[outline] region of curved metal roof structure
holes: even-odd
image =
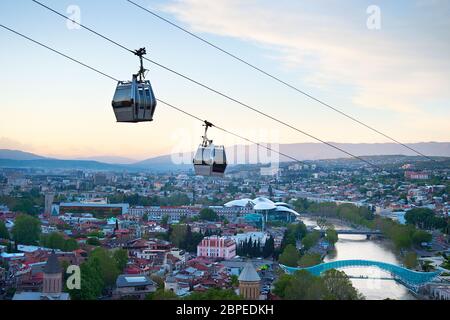
[[[289,204],[282,202],[274,202],[264,197],[258,197],[252,200],[248,198],[233,200],[224,204],[225,207],[245,207],[250,204],[254,210],[259,211],[275,210],[279,212],[287,212],[297,216],[301,215],[294,210],[293,210]]]
[[[389,272],[395,277],[410,287],[417,288],[430,282],[438,276],[440,275],[441,271],[431,272],[420,272],[408,269],[404,267],[388,263],[378,261],[362,260],[340,260],[319,264],[311,267],[303,268],[290,267],[280,264],[280,266],[285,272],[290,274],[300,270],[305,270],[317,276],[328,270],[335,269],[339,269],[351,267],[357,267],[361,266],[366,267],[376,267]]]

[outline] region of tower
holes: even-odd
[[[45,196],[45,209],[44,214],[46,217],[50,217],[52,213],[52,206],[54,199],[54,193],[46,193]]]
[[[62,291],[62,269],[59,263],[58,258],[54,250],[53,250],[48,259],[46,264],[44,268],[43,291],[42,290],[43,295],[54,296],[59,296]]]
[[[251,262],[247,262],[245,266],[240,274],[238,279],[239,281],[239,292],[245,299],[250,300],[258,300],[260,295],[260,285],[261,279]]]

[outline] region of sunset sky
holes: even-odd
[[[444,0],[347,0],[285,0],[277,1],[255,0],[180,0],[158,1],[134,0],[139,3],[296,86],[403,142],[450,141],[450,1]],[[116,83],[0,28],[0,79],[2,98],[0,104],[0,148],[17,149],[60,158],[109,155],[141,159],[168,153],[178,149],[189,150],[199,143],[202,129],[200,123],[160,104],[151,123],[135,124],[116,124],[111,102]],[[235,61],[122,0],[40,0],[64,14],[71,4],[80,7],[82,23],[130,48],[146,47],[149,58],[198,80],[294,125],[326,141],[341,142],[386,142],[390,141]],[[2,0],[0,4],[0,23],[14,29],[120,79],[128,80],[138,67],[138,58],[86,31],[68,28],[66,21],[29,0]],[[288,143],[314,141],[163,70],[147,62],[148,74],[157,97],[221,126],[255,140]],[[366,11],[371,4],[381,8],[381,30],[370,30],[366,24],[369,15]],[[228,145],[244,143],[212,129],[211,136],[217,143]]]

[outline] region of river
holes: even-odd
[[[335,246],[336,250],[325,257],[324,262],[339,260],[357,259],[374,260],[400,265],[401,263],[389,247],[386,240],[367,240],[366,236],[354,235],[339,235],[339,239]],[[342,269],[347,275],[357,277],[362,276],[370,278],[366,279],[351,279],[354,286],[369,300],[379,300],[388,298],[399,300],[410,300],[415,298],[408,290],[407,288],[392,279],[373,279],[376,278],[392,278],[390,274],[377,268],[367,267],[362,268],[357,267],[353,268]],[[302,217],[301,219],[307,226],[316,225],[316,219],[308,217]],[[333,221],[336,229],[350,228],[339,222]]]

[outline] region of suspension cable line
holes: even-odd
[[[38,41],[31,38],[0,23],[0,27],[1,27],[9,31],[34,43],[59,55],[78,64],[91,70],[105,77],[118,82],[119,80],[114,77],[103,72],[98,69],[88,65],[84,63],[77,59],[71,57]],[[231,131],[219,126],[210,123],[211,125],[219,130],[248,142],[256,145],[269,151],[274,152],[280,155],[299,163],[304,164],[305,162],[279,151],[265,145],[261,143],[256,142],[250,139]],[[161,103],[175,110],[203,123],[206,121],[201,118],[161,99],[156,99]]]
[[[339,151],[374,167],[380,168],[379,166],[359,156],[353,154],[331,143],[319,138],[288,123],[253,107],[222,92],[189,77],[146,57],[143,57],[143,59],[155,65],[206,89],[231,101],[257,113],[302,134]],[[36,0],[30,0],[35,3],[52,12],[65,19],[70,21],[108,41],[129,52],[135,54],[135,51],[132,50],[109,38],[82,24]]]
[[[404,143],[364,122],[334,106],[316,97],[297,87],[266,71],[252,63],[209,41],[202,37],[163,17],[150,9],[146,8],[131,0],[126,0],[127,2],[148,13],[170,25],[206,44],[236,60],[258,72],[299,93],[329,109],[355,122],[380,135],[398,144],[423,157],[429,160],[436,161],[436,160],[412,147],[411,147]]]

